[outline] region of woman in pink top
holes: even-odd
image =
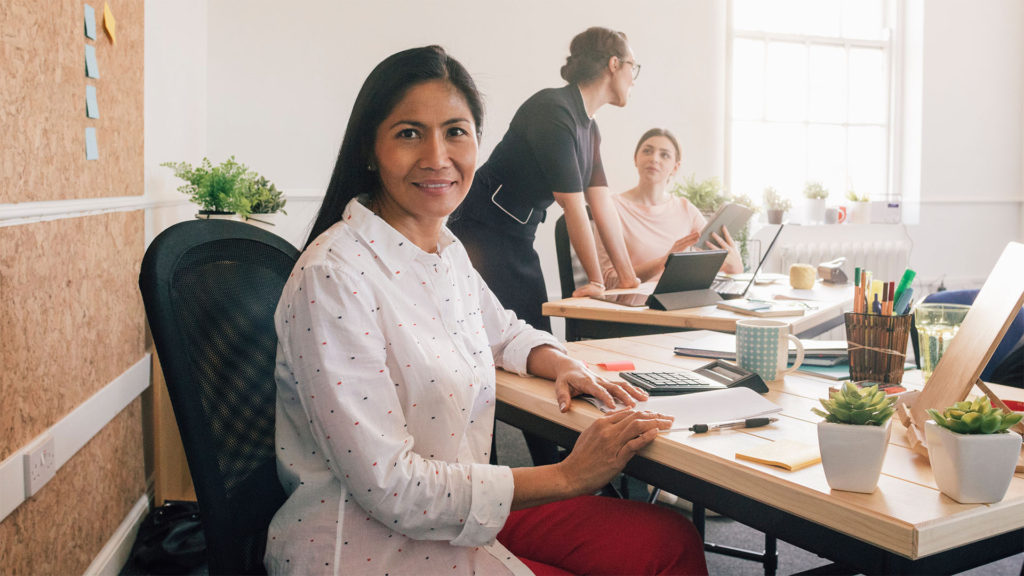
[[[637,186],[612,197],[620,218],[625,244],[636,275],[644,282],[657,280],[663,272],[668,254],[699,248],[694,246],[706,222],[705,217],[686,199],[668,193],[669,184],[680,166],[680,148],[674,135],[666,129],[654,128],[644,134],[636,147],[634,159],[638,172]],[[724,273],[738,273],[744,271],[740,254],[727,229],[723,227],[722,234],[713,233],[706,249],[725,249],[729,252],[722,267]],[[609,289],[618,286],[618,276],[602,244],[598,241],[598,251],[605,284]]]

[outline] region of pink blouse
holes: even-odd
[[[700,232],[706,224],[706,219],[687,199],[673,196],[669,201],[655,205],[640,205],[627,200],[621,193],[612,197],[620,218],[625,244],[630,260],[634,267],[651,260],[665,255],[677,240],[695,231]],[[618,286],[619,279],[599,235],[595,234],[600,264],[606,288],[610,289]],[[651,279],[655,281],[660,277],[660,273]]]

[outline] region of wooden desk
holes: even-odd
[[[683,329],[705,329],[734,333],[736,320],[757,318],[719,309],[715,305],[672,311],[653,310],[646,307],[631,307],[589,298],[570,298],[542,304],[543,315],[562,317],[568,319],[667,327]],[[808,291],[816,301],[810,303],[818,308],[808,311],[802,316],[775,317],[771,319],[790,322],[792,334],[804,337],[811,337],[843,324],[843,312],[852,310],[853,293],[852,286],[836,286],[818,283],[813,291]],[[751,288],[750,298],[772,299],[779,292],[791,292],[788,285],[773,285]]]
[[[878,488],[872,495],[829,490],[820,464],[793,473],[774,467],[736,460],[736,450],[784,438],[816,443],[816,416],[809,411],[832,383],[808,376],[790,375],[784,382],[772,383],[767,398],[784,407],[779,422],[764,428],[695,435],[681,430],[663,435],[632,460],[626,470],[629,474],[858,571],[866,573],[954,573],[1024,551],[1024,474],[1015,476],[1003,501],[988,505],[963,505],[943,496],[936,487],[928,461],[907,447],[902,425],[896,420]],[[528,430],[570,446],[580,431],[601,415],[595,408],[577,400],[568,414],[558,412],[549,382],[498,371],[498,419]],[[672,350],[679,336],[666,334],[606,340],[595,340],[568,344],[573,356],[591,363],[630,358],[640,370],[694,368],[706,360],[676,357]],[[1007,398],[1024,399],[1024,390],[998,386]],[[908,372],[904,382],[912,387],[920,372]]]

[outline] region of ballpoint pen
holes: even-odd
[[[715,430],[735,428],[754,428],[768,425],[779,420],[778,418],[770,417],[760,417],[741,420],[730,421],[711,424],[695,424],[688,429],[696,433],[703,433]]]

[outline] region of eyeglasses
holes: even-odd
[[[625,64],[630,64],[632,68],[632,74],[633,80],[637,80],[641,69],[641,65],[635,61],[622,59],[620,57],[620,61]]]

